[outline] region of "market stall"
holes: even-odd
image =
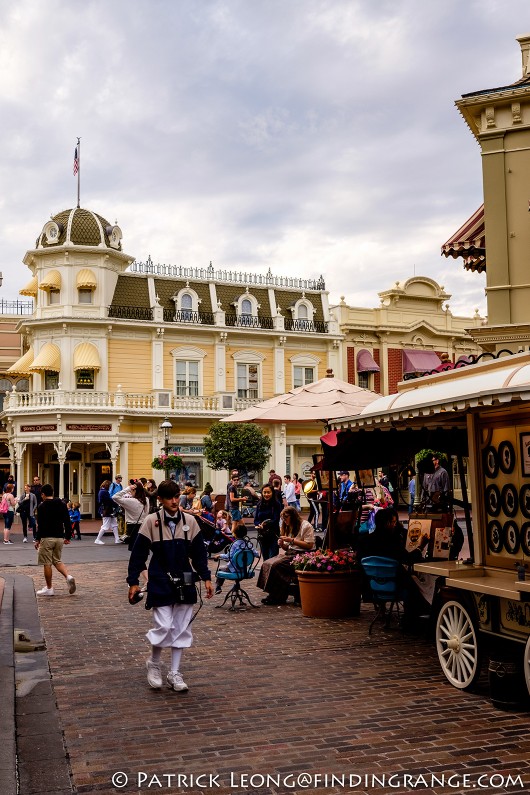
[[[512,659],[524,669],[527,689],[530,694],[530,581],[525,577],[530,577],[530,353],[521,353],[401,383],[398,393],[375,400],[357,416],[330,422],[331,432],[323,437],[326,465],[334,468],[361,469],[404,461],[424,447],[431,447],[458,458],[469,457],[468,479],[472,514],[472,562],[466,563],[441,559],[415,564],[415,572],[438,575],[442,586],[439,599],[435,602],[437,651],[443,672],[452,685],[462,689],[472,686],[479,675],[482,651],[510,649]]]

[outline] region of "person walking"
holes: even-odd
[[[27,530],[28,524],[32,531],[34,542],[36,539],[36,524],[35,513],[37,506],[37,499],[35,495],[31,490],[30,484],[25,484],[23,493],[18,502],[17,510],[21,518],[23,534],[23,543],[28,543]]]
[[[109,488],[111,484],[110,480],[105,480],[101,485],[98,495],[98,499],[99,513],[102,518],[102,526],[94,543],[100,545],[105,543],[102,538],[106,532],[113,532],[116,544],[122,543],[118,533],[118,527],[116,513],[117,507],[110,496],[109,492]]]
[[[291,479],[290,475],[284,475],[284,497],[288,507],[296,508],[296,498],[295,487]]]
[[[292,480],[295,489],[296,508],[300,513],[301,509],[301,504],[302,484],[299,478],[298,473],[293,473]]]
[[[148,496],[141,482],[137,482],[114,494],[114,501],[123,509],[125,514],[126,536],[129,551],[132,551],[133,546],[143,521],[150,512],[150,508]]]
[[[1,507],[1,511],[4,517],[4,536],[3,543],[6,545],[12,545],[13,543],[10,539],[10,531],[14,520],[16,504],[16,500],[13,495],[14,487],[13,483],[7,483],[5,487],[5,491],[2,496]]]
[[[140,591],[139,576],[145,569],[150,552],[147,588],[146,609],[152,609],[152,628],[145,634],[151,646],[151,656],[146,662],[148,684],[152,689],[162,688],[161,656],[164,648],[171,648],[171,662],[166,681],[169,688],[178,692],[189,690],[180,671],[182,651],[192,645],[193,637],[190,627],[194,605],[197,600],[195,581],[199,579],[204,580],[207,600],[214,596],[204,540],[195,518],[189,515],[184,516],[179,509],[180,488],[175,481],[165,480],[158,486],[158,496],[162,507],[154,514],[149,514],[142,524],[130,557],[127,577],[129,602],[134,603],[135,596]]]
[[[76,582],[74,577],[68,573],[67,569],[61,560],[63,545],[68,544],[71,532],[70,520],[67,508],[63,501],[54,497],[54,491],[51,484],[43,484],[42,489],[42,500],[39,510],[39,521],[35,546],[38,551],[38,564],[43,566],[45,582],[45,586],[35,592],[40,596],[54,596],[54,590],[52,584],[53,566],[65,577],[69,593],[73,594],[76,590]]]
[[[123,480],[121,475],[116,475],[114,480],[112,482],[109,487],[109,494],[112,498],[116,494],[122,491],[123,487],[122,480]]]

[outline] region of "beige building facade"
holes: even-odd
[[[465,94],[455,103],[480,147],[483,175],[484,204],[441,249],[443,254],[464,259],[464,267],[474,271],[486,271],[488,319],[487,324],[472,330],[472,336],[484,349],[495,351],[507,348],[515,352],[530,346],[530,326],[528,308],[530,304],[530,195],[528,187],[530,183],[530,35],[517,38],[521,49],[522,75],[515,83]]]
[[[344,336],[342,348],[342,368],[349,382],[386,395],[396,391],[398,383],[408,376],[418,372],[430,371],[440,366],[442,361],[457,362],[459,358],[482,353],[480,346],[473,340],[467,330],[480,328],[485,321],[476,311],[475,317],[458,317],[451,313],[448,302],[451,297],[438,283],[428,277],[416,276],[402,282],[396,282],[392,288],[379,293],[380,305],[376,309],[350,307],[342,299],[339,305],[331,307]]]
[[[160,426],[166,416],[171,422],[170,449],[183,457],[186,473],[201,489],[209,480],[217,491],[226,488],[226,472],[210,472],[203,455],[203,439],[213,422],[267,398],[323,377],[329,368],[340,373],[342,334],[330,312],[324,282],[246,273],[154,265],[151,261],[139,264],[122,250],[122,230],[91,211],[77,208],[60,213],[45,224],[33,248],[23,257],[30,279],[21,293],[34,301],[34,312],[20,319],[17,326],[22,342],[22,355],[3,373],[12,390],[5,395],[2,418],[12,471],[20,484],[38,473],[43,481],[53,483],[58,494],[80,502],[82,514],[93,514],[100,481],[119,472],[125,477],[162,477],[162,472],[151,469],[151,461],[165,445]],[[280,424],[270,428],[272,448],[271,464],[278,471],[307,471],[319,446],[320,427],[310,424],[292,429]]]

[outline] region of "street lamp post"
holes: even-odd
[[[169,451],[169,440],[172,424],[166,416],[163,421],[160,427],[163,431],[164,435],[164,454],[168,457]],[[165,480],[169,479],[169,469],[166,465],[165,470]]]

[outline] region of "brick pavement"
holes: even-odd
[[[295,606],[268,607],[236,613],[216,609],[220,596],[205,605],[194,624],[195,646],[184,654],[182,669],[190,690],[188,694],[149,690],[145,677],[146,642],[143,636],[149,625],[149,614],[142,606],[130,607],[126,600],[126,561],[69,565],[79,584],[78,593],[70,598],[60,577],[54,599],[39,599],[38,604],[74,784],[78,793],[198,792],[237,793],[309,792],[410,793],[412,786],[357,786],[354,790],[332,785],[315,787],[261,786],[258,778],[251,786],[231,787],[230,773],[299,774],[303,772],[337,774],[477,774],[507,773],[524,775],[525,788],[482,788],[480,792],[530,792],[530,723],[528,713],[505,713],[490,706],[484,686],[478,694],[461,693],[444,682],[431,640],[376,630],[371,640],[367,633],[372,608],[364,606],[359,620],[307,620]],[[167,787],[163,774],[218,775],[220,787]],[[139,770],[158,775],[163,786],[137,787],[135,777]],[[131,779],[121,790],[111,786],[111,775],[123,770]],[[464,792],[460,786],[413,789],[428,793]],[[41,571],[20,568],[41,586]],[[258,602],[261,595],[252,584],[249,590]]]

